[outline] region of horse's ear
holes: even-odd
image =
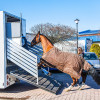
[[[40,31],[38,31],[39,36],[40,35]]]

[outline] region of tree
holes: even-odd
[[[100,57],[100,46],[97,44],[92,44],[90,50],[90,52],[95,52],[98,57]]]
[[[52,43],[56,43],[57,42],[62,41],[71,37],[75,37],[76,35],[75,29],[72,28],[68,26],[64,25],[59,25],[61,24],[55,25],[49,23],[45,23],[47,24],[42,24],[36,25],[31,28],[31,31],[35,34],[39,33],[37,32],[39,31],[49,38],[52,42]]]

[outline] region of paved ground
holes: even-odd
[[[70,85],[72,81],[69,75],[62,73],[56,73],[54,74],[53,72],[52,77],[57,79],[63,82],[63,84],[64,84],[62,88],[58,93],[58,95],[53,94],[49,92],[38,88],[22,81],[23,82],[15,84],[4,90],[0,90],[0,100],[100,100],[100,85],[99,87],[89,75],[87,78],[86,84],[83,90],[78,90],[78,86],[75,86],[71,91],[67,92],[66,92],[63,90],[69,86],[67,85]],[[80,80],[81,82],[81,79]]]

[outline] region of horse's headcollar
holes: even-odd
[[[36,36],[35,38],[35,42],[33,38],[32,42],[34,43],[38,43],[40,40],[40,35],[42,34],[39,34],[39,37],[37,41],[36,40]]]
[[[39,37],[37,41],[40,41],[40,35],[42,35],[42,32],[41,34],[40,32]]]
[[[39,34],[38,42],[39,40],[40,42],[40,35],[42,34]]]

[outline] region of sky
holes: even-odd
[[[80,20],[78,26],[79,33],[80,31],[91,30],[96,30],[100,29],[100,0],[0,0],[0,11],[5,11],[20,17],[20,13],[22,13],[22,16],[25,20],[26,18],[26,32],[31,32],[30,30],[32,26],[39,24],[49,23],[56,24],[66,25],[76,29],[76,25],[74,21],[77,17]]]

